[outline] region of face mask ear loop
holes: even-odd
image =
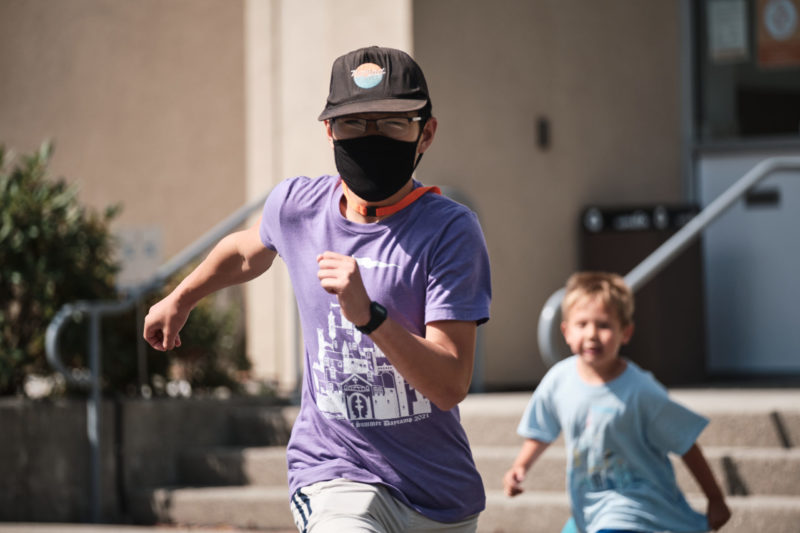
[[[422,122],[420,128],[420,133],[419,131],[418,137],[416,141],[417,145],[418,145],[422,135],[425,126],[429,118],[430,117],[426,117]],[[416,160],[416,161],[412,169],[412,173],[415,171],[424,154],[420,153]]]
[[[423,154],[419,154],[419,157],[417,158],[413,168],[412,169],[412,173],[415,171],[419,163],[422,158]]]

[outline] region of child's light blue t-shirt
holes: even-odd
[[[668,453],[683,455],[696,441],[708,420],[670,399],[666,389],[651,376],[631,361],[621,376],[604,385],[589,385],[579,378],[576,366],[577,356],[572,356],[556,364],[545,376],[535,391],[519,424],[518,433],[524,437],[552,443],[563,429],[567,451],[567,481],[575,520],[579,530],[590,533],[603,529],[625,529],[641,531],[701,532],[709,529],[706,517],[691,508],[676,483]]]

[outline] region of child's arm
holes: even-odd
[[[512,466],[506,473],[503,478],[504,490],[507,495],[513,497],[523,492],[521,485],[529,468],[544,451],[548,447],[550,443],[531,439],[526,439],[517,457]]]
[[[714,531],[721,527],[729,520],[731,513],[725,501],[724,495],[719,487],[713,474],[699,446],[695,443],[682,457],[683,461],[698,483],[708,499],[707,516],[709,525]]]

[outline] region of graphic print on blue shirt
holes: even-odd
[[[573,450],[573,456],[572,467],[578,487],[586,487],[590,491],[614,490],[629,486],[633,480],[632,472],[622,456],[607,447],[605,436],[608,431],[608,427],[620,413],[621,407],[614,405],[592,405],[587,416],[584,429],[579,437]]]
[[[318,409],[328,418],[350,420],[355,427],[389,426],[423,420],[429,417],[431,412],[431,402],[408,384],[369,337],[357,330],[354,325],[343,316],[338,303],[330,303],[327,328],[317,327],[318,348],[317,359],[312,363],[313,379]]]

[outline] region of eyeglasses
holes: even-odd
[[[418,116],[410,117],[395,116],[375,119],[371,119],[348,117],[340,117],[331,119],[331,125],[334,136],[338,139],[349,139],[362,136],[366,133],[368,124],[373,122],[378,132],[383,135],[398,140],[414,140],[416,137],[417,129],[414,124],[422,121],[422,117]]]

